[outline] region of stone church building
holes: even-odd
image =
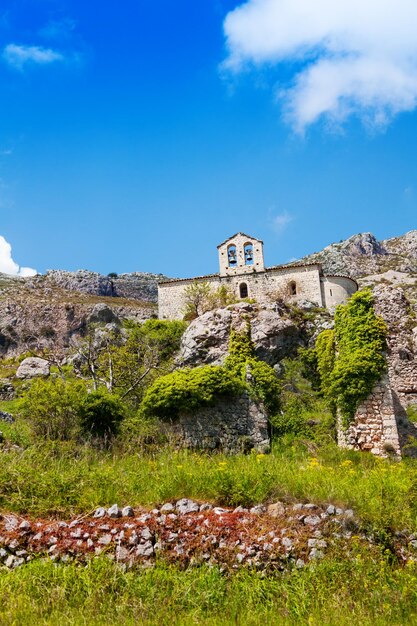
[[[234,292],[238,299],[252,298],[259,302],[266,301],[279,297],[292,301],[308,300],[320,307],[332,308],[343,302],[358,289],[356,281],[345,275],[325,275],[319,263],[283,265],[264,267],[263,241],[239,232],[222,243],[218,246],[219,262],[219,273],[194,278],[174,279],[159,282],[158,289],[159,319],[183,319],[185,306],[184,291],[192,282],[206,282],[215,290],[224,285]]]

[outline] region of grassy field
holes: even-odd
[[[231,506],[248,505],[285,498],[324,503],[331,503],[354,509],[358,516],[375,527],[417,530],[417,462],[412,460],[397,462],[379,459],[370,455],[339,450],[334,444],[318,447],[311,444],[276,444],[271,455],[212,456],[164,449],[151,454],[142,452],[102,451],[65,444],[49,443],[2,454],[0,470],[0,509],[41,516],[51,515],[64,517],[114,503],[151,506],[173,499],[189,497]],[[3,431],[17,428],[4,424]],[[24,438],[22,431],[15,439]]]
[[[362,626],[380,624],[411,624],[417,622],[417,567],[413,565],[402,570],[394,567],[381,555],[363,555],[358,552],[348,560],[338,560],[336,556],[321,562],[310,569],[296,570],[289,574],[263,577],[254,572],[241,570],[227,577],[216,568],[203,567],[185,570],[160,564],[149,570],[125,571],[105,558],[95,559],[86,568],[72,564],[58,565],[48,562],[33,562],[12,572],[0,571],[1,625],[81,625],[90,626],[106,624],[127,625],[203,624],[207,625],[238,624],[246,625],[275,624],[302,624],[315,625],[358,624]]]
[[[12,571],[0,568],[0,625],[25,625],[178,624],[402,624],[417,623],[417,565],[412,561],[405,567],[395,562],[382,546],[365,547],[354,540],[349,554],[329,554],[320,562],[300,570],[272,575],[242,569],[228,575],[215,567],[196,567],[185,570],[159,562],[152,570],[125,569],[104,557],[96,558],[86,566],[37,560]],[[417,462],[412,460],[398,462],[378,459],[370,455],[339,450],[333,443],[319,446],[310,442],[290,442],[276,444],[271,455],[212,456],[163,448],[153,452],[117,450],[107,451],[61,443],[30,445],[25,426],[19,423],[12,425],[2,424],[3,433],[23,447],[2,453],[0,469],[0,513],[12,511],[30,516],[66,518],[117,502],[121,505],[152,506],[184,497],[233,506],[286,499],[335,504],[353,509],[366,526],[382,533],[405,529],[417,531]]]

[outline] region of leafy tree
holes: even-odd
[[[182,335],[186,327],[185,322],[177,321],[148,320],[141,325],[131,324],[126,326],[127,339],[120,334],[116,335],[107,333],[101,341],[97,341],[96,328],[92,331],[79,351],[81,362],[78,371],[80,375],[90,377],[95,391],[104,387],[111,393],[116,393],[133,407],[137,407],[142,399],[144,388],[156,378],[172,370],[173,364],[173,356],[179,348]]]
[[[188,320],[192,320],[198,317],[205,312],[210,309],[210,305],[211,289],[210,284],[206,281],[194,281],[184,289],[183,301],[184,305],[184,319]]]

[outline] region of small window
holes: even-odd
[[[248,296],[248,287],[246,283],[241,283],[239,288],[240,298],[247,298]]]
[[[332,289],[330,289],[330,296],[332,296]]]
[[[297,286],[295,282],[293,281],[289,283],[289,292],[290,296],[294,296],[297,295]]]
[[[246,243],[244,246],[244,253],[245,265],[253,265],[253,245],[250,243]]]
[[[230,245],[227,250],[228,254],[228,261],[229,267],[235,267],[237,263],[237,259],[236,246],[234,245]]]

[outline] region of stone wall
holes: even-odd
[[[323,304],[326,308],[331,309],[343,302],[357,291],[357,282],[350,278],[341,276],[323,276],[321,279]]]
[[[223,451],[229,453],[237,453],[254,449],[264,453],[269,450],[270,440],[267,416],[262,406],[251,399],[248,393],[244,392],[240,397],[221,400],[211,407],[203,407],[191,413],[183,413],[173,422],[164,426],[165,432],[176,446],[183,448],[198,449],[213,451]]]
[[[339,446],[356,450],[369,451],[375,455],[384,457],[390,455],[401,456],[401,451],[393,393],[386,375],[375,387],[371,395],[361,405],[356,412],[354,420],[347,430],[343,429],[340,417],[339,416],[338,441]]]
[[[388,329],[387,346],[387,373],[368,398],[359,408],[352,423],[347,431],[343,431],[340,422],[338,436],[340,445],[358,450],[368,450],[379,456],[394,454],[398,456],[417,454],[417,427],[407,416],[407,409],[410,405],[417,406],[417,353],[416,336],[413,319],[410,315],[410,305],[402,289],[380,285],[374,288],[375,310],[385,321]]]
[[[245,283],[248,289],[248,297],[260,303],[267,302],[282,297],[295,302],[299,300],[308,300],[320,306],[324,306],[319,265],[295,267],[297,266],[271,268],[259,273],[253,273],[237,276],[222,277],[215,275],[193,279],[176,280],[160,283],[158,293],[159,319],[182,319],[184,314],[184,293],[186,288],[196,280],[200,282],[204,281],[208,282],[214,291],[221,285],[229,286],[238,299],[240,295],[240,286]],[[340,286],[339,290],[335,296],[339,303],[345,301],[349,294]],[[294,284],[296,289],[296,295],[290,296],[289,284]]]

